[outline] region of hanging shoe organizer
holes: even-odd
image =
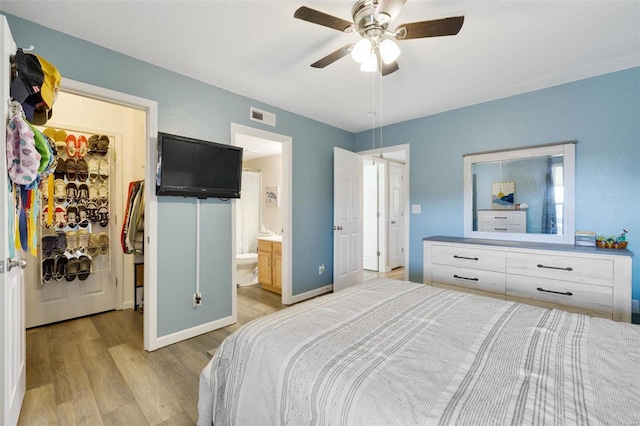
[[[53,280],[62,281],[86,280],[92,273],[110,270],[110,243],[109,239],[110,183],[111,168],[110,141],[106,135],[92,135],[58,129],[46,128],[43,133],[55,141],[56,150],[58,154],[58,163],[54,174],[39,184],[42,199],[41,242],[40,258],[42,282],[47,283]]]

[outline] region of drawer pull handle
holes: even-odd
[[[467,257],[455,255],[453,257],[457,259],[472,260],[477,261],[480,259],[476,257],[470,258],[472,257]]]
[[[537,267],[540,268],[554,269],[558,270],[573,271],[573,268],[571,267],[560,267],[546,266],[541,264],[537,264]]]
[[[541,292],[545,292],[550,293],[562,295],[571,296],[573,295],[573,293],[568,291],[566,292],[561,292],[549,290],[544,289],[540,287],[538,287],[537,290]]]
[[[507,228],[494,228],[494,230],[499,231],[506,231],[509,229]]]
[[[495,216],[494,219],[507,219],[507,217],[501,216]]]
[[[480,279],[476,278],[470,278],[456,275],[455,273],[453,276],[454,278],[468,280],[473,281],[477,281]]]

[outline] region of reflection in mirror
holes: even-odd
[[[564,196],[563,179],[563,155],[472,164],[473,181],[474,231],[482,230],[492,232],[517,232],[555,234],[563,234],[563,200]],[[514,215],[515,220],[503,219],[505,210],[515,210],[523,213]],[[487,226],[488,222],[494,222],[496,226]]]
[[[519,149],[465,155],[465,237],[567,243],[573,243],[574,226],[573,222],[574,154],[574,142],[523,148]]]

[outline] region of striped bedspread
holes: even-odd
[[[232,425],[505,425],[640,425],[640,326],[503,301],[396,280],[378,279],[337,293],[315,299],[256,320],[240,329],[226,339],[200,377],[199,424]]]

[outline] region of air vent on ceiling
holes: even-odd
[[[269,113],[258,109],[251,106],[250,111],[250,120],[255,121],[275,127],[276,125],[276,118],[275,114]]]

